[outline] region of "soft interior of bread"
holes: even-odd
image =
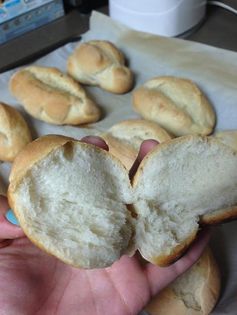
[[[125,252],[131,239],[133,232],[130,214],[127,209],[126,205],[132,202],[131,186],[126,171],[107,154],[93,147],[84,145],[80,143],[76,144],[67,143],[67,144],[51,153],[32,167],[26,174],[14,193],[17,207],[25,210],[21,212],[20,222],[27,232],[29,237],[48,251],[70,264],[86,268],[95,268],[109,266]]]
[[[160,255],[170,255],[176,246],[181,244],[197,230],[198,226],[199,217],[205,214],[230,207],[237,204],[237,178],[236,174],[237,164],[237,157],[235,152],[226,146],[210,139],[199,137],[189,137],[189,140],[174,140],[168,144],[161,144],[156,150],[152,152],[150,157],[145,159],[140,166],[140,174],[135,181],[136,199],[135,208],[138,213],[137,238],[138,247],[145,258],[147,258],[151,260]],[[221,210],[218,215],[221,216]]]

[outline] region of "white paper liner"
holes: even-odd
[[[82,41],[97,39],[109,40],[116,44],[126,55],[130,68],[135,72],[136,86],[155,76],[172,75],[191,79],[196,82],[206,95],[215,108],[217,119],[216,130],[222,130],[237,129],[237,53],[185,40],[156,36],[131,30],[124,26],[97,12],[93,12],[90,22],[90,30],[83,35]],[[115,95],[94,87],[85,87],[89,94],[100,105],[104,112],[104,118],[97,123],[87,128],[51,125],[32,118],[28,115],[11,95],[8,89],[8,82],[11,75],[17,70],[15,69],[0,75],[1,96],[0,101],[16,107],[22,112],[30,127],[34,138],[47,134],[61,134],[74,137],[78,139],[86,135],[98,134],[121,120],[139,117],[132,109],[131,102],[131,92],[124,95]],[[212,314],[219,315],[230,314],[237,315],[237,222],[215,227],[214,235],[211,244],[222,273],[222,290],[220,299]],[[66,60],[78,43],[70,43],[39,59],[34,63],[43,66],[54,66],[66,72]],[[0,175],[7,184],[11,164],[7,163],[0,163]]]

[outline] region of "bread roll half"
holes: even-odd
[[[219,268],[210,249],[208,247],[204,252],[200,258],[190,269],[180,276],[169,286],[162,291],[149,303],[145,309],[149,312],[150,315],[206,315],[210,314],[216,303],[219,297],[221,284]]]
[[[215,115],[214,110],[204,95],[196,85],[190,80],[168,76],[154,78],[148,81],[142,86],[133,92],[133,105],[135,110],[144,118],[156,122],[175,136],[181,136],[191,134],[209,135],[213,130],[215,123]]]
[[[125,65],[125,59],[122,53],[115,45],[108,41],[93,40],[79,45],[74,51],[68,60],[67,68],[70,75],[81,83],[98,86],[107,91],[120,94],[128,92],[132,88],[133,82],[133,77],[132,73]]]
[[[18,153],[31,141],[31,134],[27,124],[21,114],[14,108],[4,103],[0,103],[0,160],[5,161],[12,162],[15,158]]]
[[[53,124],[63,125],[66,124],[76,125],[81,124],[95,122],[100,118],[100,110],[92,100],[88,98],[84,90],[78,83],[68,76],[55,68],[35,66],[31,66],[15,72],[10,81],[10,89],[12,93],[21,103],[29,114],[38,119]]]
[[[161,266],[168,265],[179,257],[196,237],[200,221],[204,224],[210,224],[237,217],[237,153],[230,148],[212,138],[193,136],[182,137],[160,144],[146,156],[140,165],[131,185],[126,170],[118,160],[108,152],[91,145],[60,136],[47,136],[35,141],[28,145],[15,160],[11,173],[8,194],[10,204],[26,234],[34,243],[65,262],[82,268],[102,268],[110,265],[122,255],[138,249],[146,260]],[[131,208],[136,213],[134,218]]]
[[[165,141],[171,139],[171,136],[161,127],[157,123],[146,120],[138,119],[131,119],[122,121],[112,126],[107,132],[102,134],[101,136],[106,142],[109,148],[110,153],[117,157],[124,165],[129,171],[136,158],[139,151],[140,146],[143,141],[149,139],[154,139],[160,143]]]

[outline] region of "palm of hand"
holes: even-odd
[[[170,267],[160,268],[149,263],[145,265],[137,255],[131,258],[124,256],[110,267],[105,269],[89,270],[76,269],[65,264],[38,249],[25,237],[13,240],[11,244],[0,249],[0,298],[1,314],[14,315],[63,315],[67,314],[74,315],[122,315],[135,315],[142,309],[153,295],[165,287],[181,273],[190,267],[201,254],[208,240],[208,233],[204,233],[194,245],[189,253]]]
[[[13,241],[11,245],[1,249],[0,254],[0,303],[3,314],[13,315],[37,315],[68,314],[72,315],[91,314],[108,314],[119,315],[136,314],[145,304],[149,300],[151,293],[151,284],[147,273],[147,269],[139,263],[138,259],[125,257],[109,268],[98,270],[89,270],[85,271],[73,268],[62,263],[53,257],[49,256],[38,249],[33,245],[25,237]]]

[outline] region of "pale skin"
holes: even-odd
[[[158,293],[197,261],[210,239],[210,232],[206,230],[200,233],[197,239],[185,255],[169,267],[161,268],[148,263],[144,263],[138,253],[131,258],[124,256],[110,267],[104,269],[90,270],[77,269],[64,264],[54,257],[50,256],[34,246],[25,236],[21,228],[8,222],[4,216],[9,207],[5,197],[0,196],[0,310],[1,315],[119,315],[137,315],[154,295]],[[130,173],[133,175],[144,156],[158,143],[150,140],[143,142],[137,160]],[[100,138],[86,137],[82,141],[94,144],[108,151],[107,146]]]

